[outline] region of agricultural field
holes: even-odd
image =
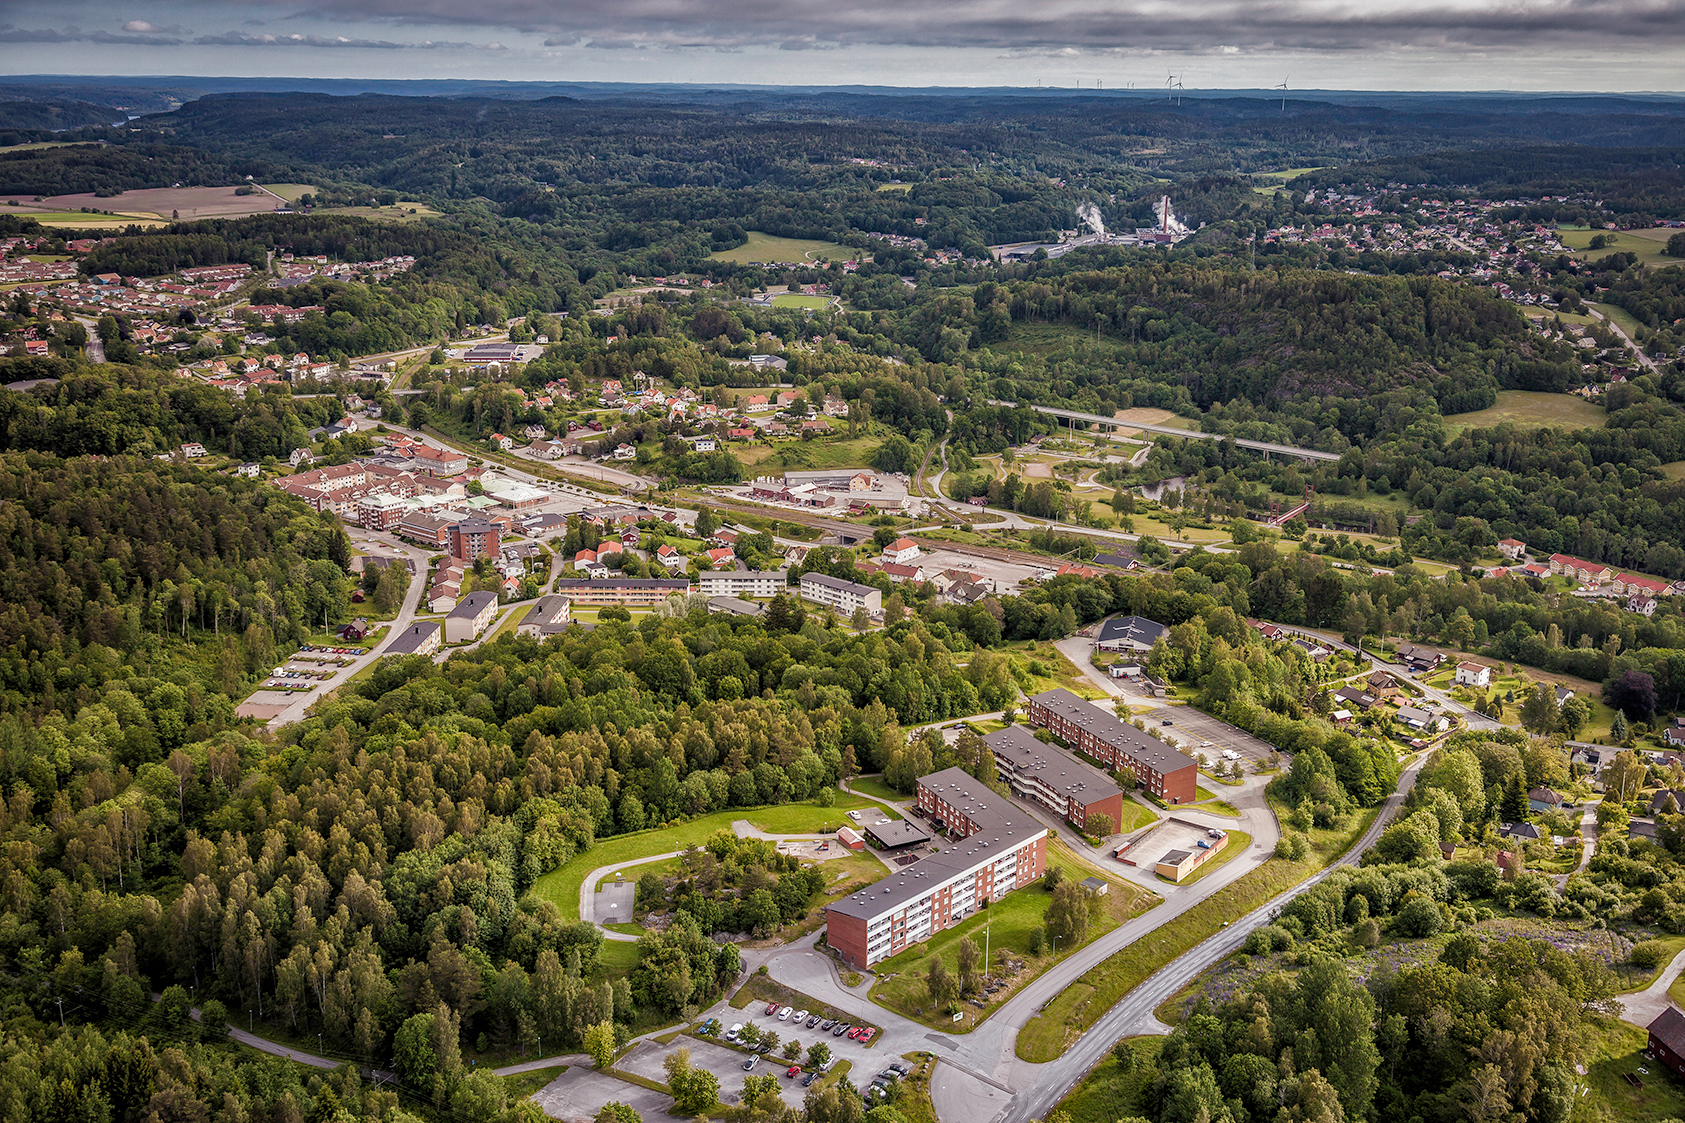
[[[438,216],[441,212],[426,203],[418,201],[401,201],[390,206],[366,206],[319,208],[313,213],[327,213],[398,222],[413,222]]]
[[[45,211],[35,212],[19,209],[0,212],[17,214],[34,220],[43,226],[68,229],[119,230],[130,226],[159,227],[167,225],[166,221],[153,217],[141,217],[116,214],[95,214],[72,210]]]
[[[1532,391],[1505,390],[1497,393],[1497,404],[1486,409],[1447,417],[1445,423],[1447,431],[1453,434],[1472,428],[1489,428],[1505,422],[1523,428],[1553,427],[1568,430],[1604,427],[1607,415],[1604,408],[1570,394]]]
[[[242,216],[272,212],[277,204],[274,197],[259,191],[246,195],[237,195],[235,186],[215,187],[165,188],[131,190],[114,197],[102,198],[90,193],[53,196],[37,202],[32,197],[16,196],[0,199],[0,204],[11,206],[14,198],[18,212],[78,212],[80,207],[92,207],[121,214],[168,220],[176,213],[183,220]],[[45,215],[31,215],[46,223]]]
[[[1574,256],[1583,260],[1596,260],[1615,252],[1628,252],[1636,254],[1641,264],[1651,267],[1662,267],[1681,264],[1681,259],[1668,257],[1662,252],[1670,236],[1682,232],[1677,228],[1655,227],[1650,229],[1625,231],[1579,230],[1558,230],[1558,238],[1573,251]],[[1612,241],[1603,248],[1595,251],[1587,249],[1591,239],[1600,234]]]
[[[853,260],[859,258],[861,250],[828,241],[786,238],[750,231],[745,245],[734,249],[715,252],[711,259],[736,264],[762,262],[812,263],[821,260]]]
[[[314,185],[291,183],[274,183],[261,185],[267,190],[283,198],[292,203],[296,203],[303,195],[316,193],[317,189]]]

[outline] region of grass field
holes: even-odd
[[[1568,430],[1604,427],[1607,415],[1604,408],[1569,394],[1563,393],[1506,390],[1498,392],[1496,404],[1488,409],[1449,416],[1444,420],[1447,431],[1453,434],[1472,428],[1489,428],[1504,422],[1523,428],[1553,427]]]
[[[391,206],[381,207],[350,207],[320,208],[314,213],[328,213],[399,222],[413,222],[437,216],[441,213],[425,203],[417,201],[402,201]]]
[[[784,468],[820,470],[848,467],[867,467],[871,456],[883,443],[881,438],[870,436],[850,438],[846,437],[811,440],[794,439],[774,446],[776,462]]]
[[[0,212],[14,214],[19,217],[32,219],[44,226],[80,229],[97,229],[102,230],[121,229],[131,225],[146,227],[157,227],[167,225],[163,220],[152,218],[117,215],[93,214],[73,210],[63,211],[39,211],[15,210],[8,209]]]
[[[1053,962],[1050,946],[1039,955],[1029,954],[1030,933],[1041,931],[1052,896],[1037,884],[1010,893],[963,922],[874,966],[880,981],[871,988],[871,999],[887,1008],[946,1032],[969,1030],[1024,985],[1036,978]],[[1025,961],[1025,968],[991,999],[985,1012],[967,1006],[965,1020],[957,1025],[931,1006],[926,980],[933,959],[941,958],[951,975],[957,978],[958,947],[963,938],[972,937],[982,951],[988,928],[986,972],[994,969],[1003,951]],[[1091,919],[1084,945],[1119,926],[1132,911],[1146,904],[1148,893],[1114,878],[1106,878],[1111,888],[1103,900],[1103,912]],[[1066,877],[1082,879],[1097,873],[1059,841],[1049,843],[1047,858],[1049,868],[1060,868]]]
[[[1208,898],[1201,906],[1158,927],[1095,968],[1086,977],[1063,990],[1017,1035],[1016,1054],[1026,1061],[1045,1062],[1054,1059],[1120,999],[1157,970],[1213,934],[1329,864],[1355,841],[1373,820],[1373,810],[1361,817],[1349,831],[1310,831],[1311,853],[1303,862],[1291,862],[1272,857],[1258,868]]]
[[[1685,1088],[1660,1064],[1644,1057],[1648,1039],[1645,1031],[1612,1018],[1595,1018],[1592,1023],[1598,1031],[1586,1042],[1591,1058],[1585,1079],[1590,1090],[1589,1099],[1608,1113],[1602,1117],[1618,1120],[1649,1121],[1685,1117]],[[1644,1086],[1637,1089],[1624,1079],[1627,1073],[1638,1075]],[[1639,1067],[1648,1068],[1648,1074],[1638,1074]],[[1585,1115],[1589,1119],[1599,1116]]]
[[[1663,267],[1685,263],[1681,259],[1668,257],[1662,252],[1670,235],[1681,233],[1678,229],[1659,227],[1640,231],[1558,230],[1558,237],[1578,258],[1596,260],[1615,252],[1630,252],[1636,255],[1642,264],[1652,267]],[[1587,248],[1592,238],[1600,234],[1613,241],[1602,249],[1594,251]]]
[[[1685,478],[1685,460],[1662,464],[1660,469],[1667,478],[1676,480]]]
[[[859,255],[858,250],[834,242],[787,238],[751,231],[745,244],[735,249],[719,251],[711,255],[714,260],[738,264],[754,262],[810,263],[822,259],[843,261],[856,259]]]
[[[265,189],[295,204],[303,195],[315,193],[317,189],[314,185],[291,183],[275,183],[262,185]]]
[[[820,296],[790,293],[774,296],[771,302],[774,307],[796,307],[817,310],[822,310],[830,306],[831,302],[830,298]]]
[[[854,792],[876,797],[894,802],[905,801],[911,797],[896,792],[879,778],[869,777],[858,777],[849,780],[849,787]]]
[[[1592,305],[1629,336],[1634,338],[1642,326],[1627,310],[1615,305],[1603,303]],[[1677,259],[1666,259],[1674,264],[1685,264],[1685,262]]]
[[[772,833],[822,833],[834,831],[850,822],[844,815],[845,810],[867,808],[885,810],[878,804],[846,792],[839,792],[834,806],[825,809],[810,803],[721,811],[666,828],[650,830],[605,839],[539,879],[533,886],[533,892],[543,899],[553,900],[566,918],[577,920],[580,888],[591,871],[606,865],[618,864],[701,844],[719,829],[729,829],[733,820],[745,819],[757,827]]]
[[[1156,820],[1157,815],[1151,810],[1126,795],[1122,802],[1123,810],[1123,820],[1119,825],[1118,834],[1125,835],[1142,828]]]

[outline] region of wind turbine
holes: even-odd
[[[1180,107],[1181,101],[1181,92],[1184,87],[1180,77],[1174,80],[1174,89],[1177,91],[1176,96],[1176,105]]]
[[[1173,73],[1167,72],[1167,80],[1166,84],[1167,94],[1167,103],[1174,99],[1174,91],[1177,86],[1177,81]]]
[[[1281,111],[1285,113],[1285,94],[1288,89],[1288,84],[1285,79],[1280,85],[1271,87],[1273,89],[1278,89],[1283,90],[1281,107]]]

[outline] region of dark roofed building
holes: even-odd
[[[435,621],[420,621],[411,625],[392,639],[385,648],[383,654],[388,655],[428,655],[438,651],[443,636],[439,623]]]
[[[852,969],[865,968],[962,921],[989,902],[1037,881],[1045,870],[1048,832],[1028,812],[1006,800],[956,766],[918,779],[917,805],[921,814],[950,833],[955,841],[947,848],[827,906],[827,942]]]
[[[1649,1049],[1653,1055],[1677,1075],[1685,1077],[1685,1017],[1678,1008],[1670,1004],[1647,1027]]]
[[[1046,808],[1079,828],[1084,828],[1091,815],[1107,814],[1115,830],[1122,818],[1122,792],[1108,774],[1077,759],[1074,755],[1037,739],[1027,727],[1013,724],[983,737],[991,748],[999,774],[1015,796]]]
[[[1126,651],[1145,652],[1150,650],[1157,641],[1168,633],[1168,627],[1138,616],[1121,616],[1108,619],[1102,624],[1096,639],[1096,646],[1102,651]]]
[[[928,844],[932,837],[929,831],[910,819],[900,819],[874,823],[866,825],[861,829],[868,839],[882,849],[894,849],[906,846]]]
[[[1197,796],[1197,767],[1193,759],[1080,698],[1061,687],[1030,698],[1025,712],[1027,720],[1046,728],[1070,746],[1094,758],[1113,771],[1128,771],[1160,799],[1174,803],[1192,802]]]

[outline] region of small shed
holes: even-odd
[[[837,833],[837,840],[851,850],[863,850],[865,845],[864,839],[850,827],[844,826]]]
[[[1109,888],[1109,883],[1096,876],[1091,876],[1084,879],[1082,883],[1083,889],[1099,896],[1107,895]]]

